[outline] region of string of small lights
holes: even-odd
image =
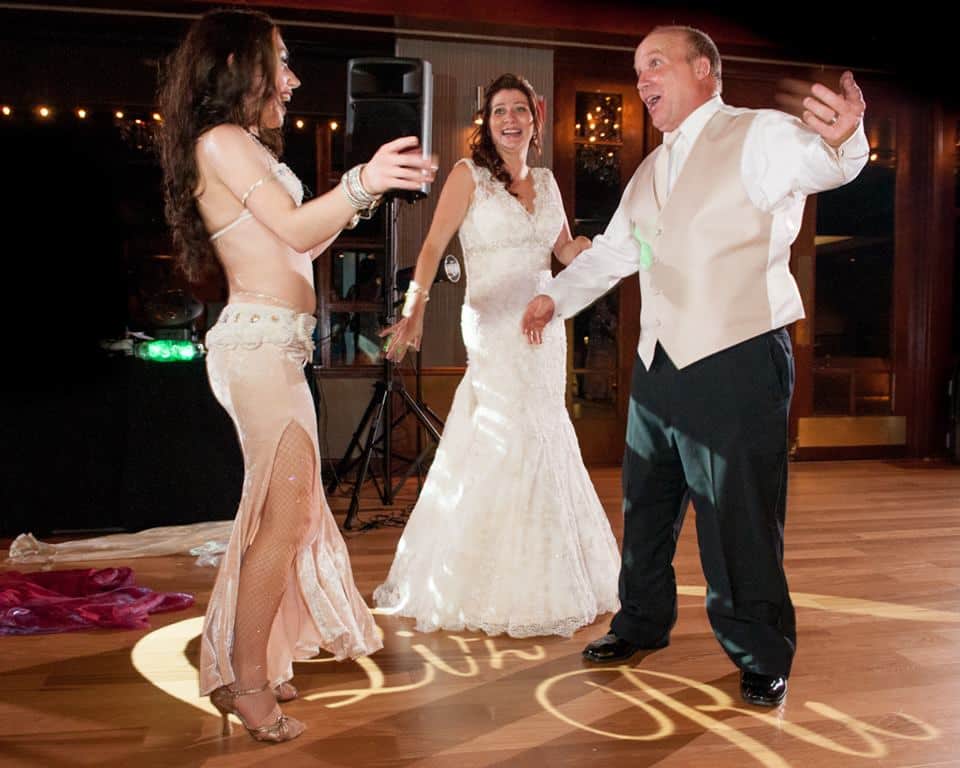
[[[622,98],[619,94],[609,95],[597,93],[577,93],[577,112],[583,114],[583,119],[575,124],[575,139],[589,143],[622,144],[621,120],[622,110]]]
[[[17,105],[3,102],[0,106],[0,117],[8,119],[33,119],[43,121],[61,120],[65,114],[79,121],[84,121],[108,115],[117,123],[125,122],[138,126],[146,126],[151,122],[159,124],[163,122],[163,117],[159,112],[140,109],[119,108],[106,106],[93,107],[85,105],[63,108],[45,103],[30,105]],[[340,126],[337,120],[314,119],[298,117],[290,121],[295,129],[302,130],[326,122],[330,130],[336,132]]]

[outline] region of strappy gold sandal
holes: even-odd
[[[210,700],[213,705],[221,714],[223,725],[223,735],[229,735],[232,730],[228,715],[233,714],[238,718],[248,733],[255,741],[276,743],[290,741],[303,733],[305,726],[302,722],[281,713],[273,723],[254,727],[249,726],[236,707],[236,701],[239,697],[261,693],[269,688],[269,683],[258,689],[236,691],[227,686],[222,686],[213,691],[210,695]]]

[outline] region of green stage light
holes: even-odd
[[[187,340],[160,339],[156,340],[141,342],[136,345],[136,356],[141,359],[152,362],[188,362],[203,356],[204,352],[202,346],[194,342]]]

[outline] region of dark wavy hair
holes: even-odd
[[[200,180],[196,156],[196,141],[206,131],[218,125],[228,123],[244,127],[256,126],[260,140],[278,156],[282,150],[281,131],[260,125],[264,107],[276,94],[276,51],[274,39],[275,24],[265,13],[246,10],[216,10],[206,14],[192,25],[179,47],[167,58],[161,75],[159,102],[162,117],[159,145],[166,218],[171,230],[175,263],[190,281],[197,281],[210,274],[222,272],[197,206]]]
[[[534,121],[531,145],[538,153],[542,150],[541,135],[543,124],[543,119],[538,107],[537,95],[531,84],[524,78],[514,74],[506,73],[493,80],[485,89],[482,113],[483,123],[477,126],[472,136],[470,146],[473,161],[477,165],[488,169],[493,176],[502,183],[510,194],[517,196],[510,189],[513,180],[497,150],[489,130],[492,100],[497,93],[504,90],[517,90],[525,93]]]

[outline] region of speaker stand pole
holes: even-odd
[[[414,471],[422,471],[426,459],[431,450],[440,440],[440,432],[434,421],[442,428],[443,422],[421,399],[422,388],[417,355],[417,398],[413,398],[406,390],[401,379],[396,376],[395,365],[384,356],[382,381],[377,383],[371,400],[344,456],[339,465],[337,474],[341,476],[356,463],[351,458],[351,453],[360,443],[366,427],[366,441],[359,460],[360,468],[352,493],[351,500],[343,526],[347,531],[357,528],[360,492],[371,468],[371,462],[378,443],[382,443],[382,487],[378,489],[381,502],[385,505],[393,504],[395,495]],[[417,455],[397,483],[393,485],[393,428],[408,414],[412,414],[433,440],[432,444],[422,449],[419,440],[421,430],[417,427]],[[390,196],[385,202],[386,228],[383,290],[385,301],[387,327],[396,323],[395,291],[398,199]],[[395,423],[391,397],[396,391],[406,409]]]

